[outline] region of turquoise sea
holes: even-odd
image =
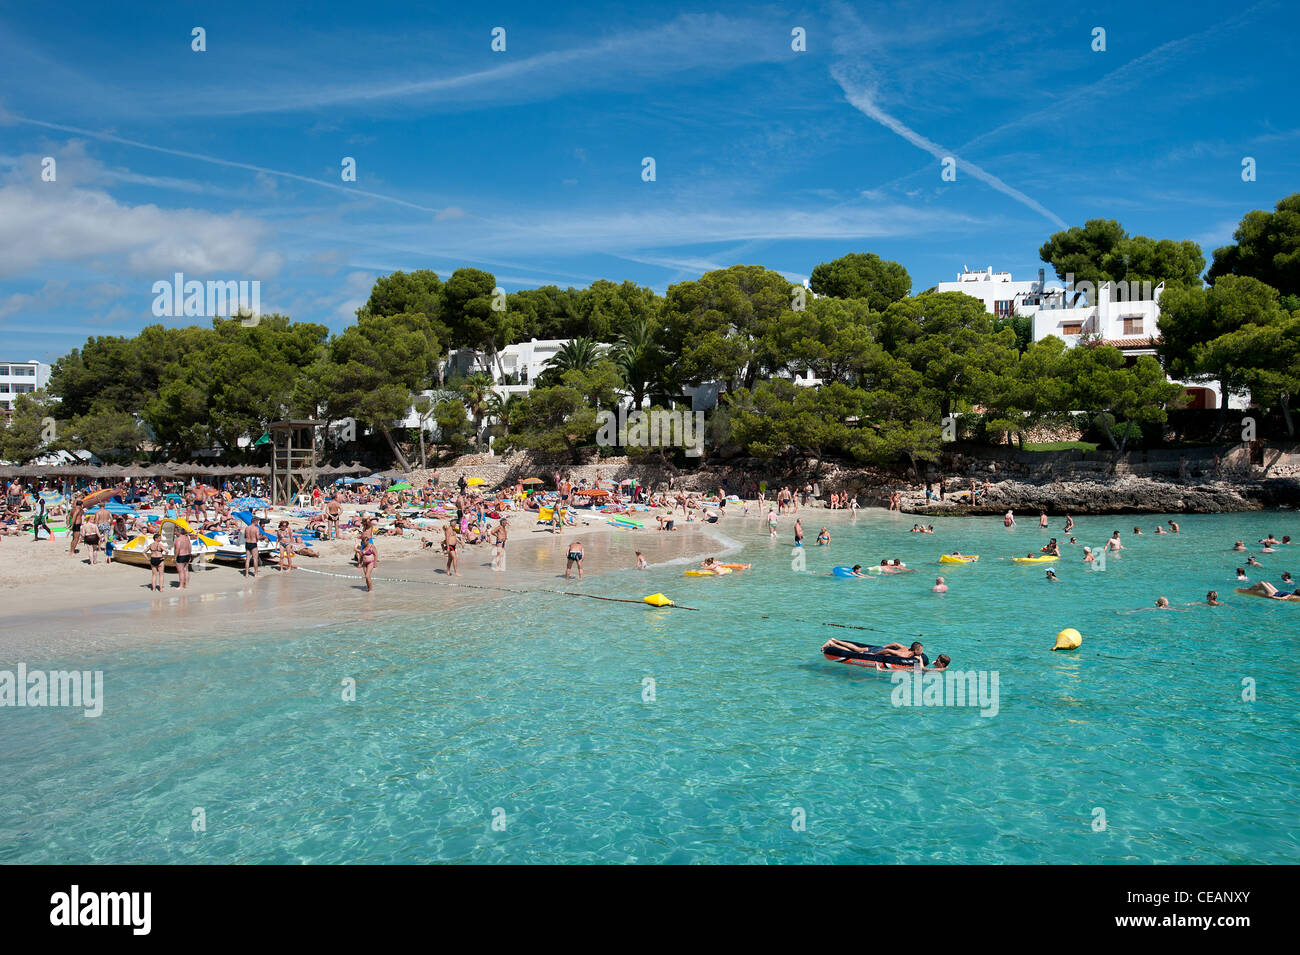
[[[542,594],[502,599],[488,591],[450,611],[405,614],[294,630],[283,616],[260,632],[222,633],[168,645],[26,660],[26,665],[104,670],[106,706],[98,720],[67,709],[0,709],[0,861],[15,863],[667,862],[672,863],[1286,863],[1300,858],[1298,605],[1235,595],[1233,540],[1300,534],[1294,512],[1180,517],[1180,536],[1151,534],[1168,515],[1080,518],[1074,535],[1094,547],[1119,528],[1129,549],[1091,573],[1068,545],[1054,585],[1036,568],[997,559],[1036,551],[1048,537],[1034,525],[1005,530],[997,518],[937,519],[935,536],[909,535],[913,517],[875,513],[834,521],[830,548],[807,547],[805,571],[792,569],[790,517],[773,543],[756,517],[720,525],[734,555],[754,569],[720,579],[683,577],[683,563],[587,578],[583,591],[636,598],[661,590],[698,613]],[[955,668],[998,673],[997,715],[970,707],[894,707],[890,676],[829,662],[818,651],[827,637],[908,643],[921,632],[928,654],[949,653]],[[861,581],[826,577],[829,567],[898,556],[919,573]],[[1249,573],[1252,582],[1300,570],[1296,544]],[[1081,651],[1049,653],[1057,632],[1068,625],[1084,633]],[[978,565],[939,567],[937,555],[957,549],[983,555]],[[613,555],[625,567],[642,531],[618,536]],[[928,591],[940,572],[952,587],[943,597]],[[1227,606],[1193,606],[1216,588]],[[805,511],[808,541],[824,520]],[[343,700],[345,679],[356,680],[356,701]],[[864,632],[826,628],[827,622],[875,628]],[[1176,610],[1146,610],[1163,594]],[[1048,533],[1066,541],[1059,515]]]

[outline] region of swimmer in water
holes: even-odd
[[[1114,552],[1124,549],[1120,539],[1120,532],[1116,529],[1111,537],[1106,543],[1106,549]]]
[[[1220,606],[1222,605],[1218,598],[1217,591],[1212,591],[1207,592],[1206,603],[1210,606]]]
[[[941,594],[948,592],[948,587],[945,582],[944,578],[941,576],[936,578],[936,583],[932,588],[932,592]]]
[[[1163,596],[1158,598],[1155,604],[1155,608],[1160,609],[1168,609],[1170,605],[1167,599]]]
[[[1072,545],[1077,545],[1078,543],[1077,539],[1076,538],[1072,536],[1070,538],[1068,543]]]
[[[1015,526],[1016,523],[1013,510],[1008,510],[1004,516],[1004,527],[1010,527]]]
[[[830,536],[827,529],[824,525],[817,536],[816,543],[819,546],[825,546],[829,544],[830,540]]]
[[[1246,581],[1249,579],[1246,574],[1243,568],[1238,567],[1237,570],[1237,581]]]
[[[1084,553],[1083,562],[1095,562],[1095,557],[1090,547],[1086,546],[1084,548]]]
[[[1046,511],[1041,511],[1040,516],[1039,525],[1040,529],[1048,529],[1048,517]]]
[[[1069,533],[1074,528],[1074,522],[1071,515],[1067,513],[1065,525],[1063,529],[1065,533]]]
[[[1242,552],[1246,551],[1247,549],[1243,541],[1237,540],[1232,549],[1233,551]]]
[[[1053,570],[1048,569],[1046,572],[1046,580],[1053,582],[1058,582],[1059,579]]]
[[[861,565],[854,565],[851,569],[852,576],[859,577],[867,577],[870,576],[861,570]]]
[[[1253,555],[1248,557],[1246,562],[1248,566],[1252,566],[1257,567],[1262,566]]]
[[[950,665],[951,661],[950,657],[945,654],[940,654],[937,658],[933,665],[925,669],[931,670],[944,670]]]
[[[1134,535],[1142,535],[1143,532],[1140,529],[1140,527],[1134,526],[1133,531]],[[1158,525],[1156,533],[1163,533],[1163,531]]]
[[[1177,522],[1171,519],[1166,522],[1170,525],[1171,533],[1176,534],[1180,533],[1180,528]]]

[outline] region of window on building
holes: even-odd
[[[0,377],[9,377],[9,365],[0,365]]]
[[[1080,335],[1082,332],[1082,323],[1066,323],[1061,325],[1062,334],[1067,336],[1076,335]]]
[[[13,394],[21,394],[34,392],[35,386],[31,384],[20,384],[16,383],[11,386],[11,390]]]
[[[1000,317],[1010,317],[1013,313],[1013,308],[1014,304],[1012,300],[997,300],[995,303],[995,314]]]
[[[1143,320],[1141,316],[1134,317],[1130,316],[1123,317],[1123,333],[1127,336],[1143,335]]]
[[[11,377],[35,377],[36,373],[36,369],[31,366],[25,366],[19,365],[17,366],[11,366],[10,373]]]

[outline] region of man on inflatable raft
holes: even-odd
[[[881,646],[860,644],[831,638],[821,648],[826,660],[877,669],[914,669],[918,661],[925,669],[942,670],[948,666],[950,659],[947,655],[940,655],[932,666],[919,641],[906,648],[896,642]]]

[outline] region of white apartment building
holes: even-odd
[[[1165,284],[1155,286],[1108,282],[1093,290],[1091,283],[1080,282],[1070,289],[1058,282],[1046,283],[1042,268],[1036,281],[1013,281],[1009,272],[993,272],[991,267],[983,272],[962,271],[955,282],[938,283],[937,292],[962,292],[983,302],[988,313],[1006,317],[1015,314],[1032,317],[1032,337],[1035,342],[1054,335],[1073,348],[1085,336],[1116,347],[1132,361],[1143,355],[1157,355],[1159,303]],[[1223,399],[1219,385],[1213,382],[1187,382],[1169,378],[1186,389],[1190,399],[1189,408],[1219,409]],[[1228,395],[1228,408],[1243,411],[1250,402],[1247,394]]]
[[[982,301],[989,313],[1006,318],[1013,314],[1030,315],[1039,307],[1046,288],[1044,269],[1039,269],[1037,281],[1013,281],[1011,274],[1007,272],[994,272],[991,266],[985,271],[962,270],[955,282],[941,282],[936,287],[937,292],[960,292]]]
[[[18,394],[29,393],[47,387],[51,373],[51,365],[34,360],[23,362],[0,362],[0,413],[6,414],[12,411],[15,400]]]

